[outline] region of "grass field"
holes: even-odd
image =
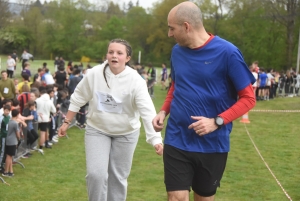
[[[280,183],[293,200],[300,200],[299,185],[300,176],[299,147],[300,142],[299,135],[299,113],[248,112],[251,123],[246,125],[236,120],[231,135],[231,147],[225,172],[216,196],[216,201],[283,201],[288,199],[260,157],[248,136],[248,132],[266,162]],[[15,178],[4,178],[11,186],[0,183],[0,201],[25,201],[29,200],[36,201],[62,201],[87,200],[85,174],[84,131],[76,128],[71,128],[68,133],[69,139],[64,138],[50,150],[45,150],[45,155],[43,156],[35,152],[31,158],[20,160],[25,165],[25,169],[18,165],[14,166]],[[162,158],[156,155],[152,147],[145,142],[145,134],[142,127],[139,142],[136,149],[131,173],[128,182],[128,201],[160,201],[167,200],[163,181],[163,167]],[[274,100],[258,102],[254,109],[265,110],[300,110],[300,98],[278,98]],[[154,103],[158,111],[163,102],[167,91],[160,91],[160,86],[156,86]]]

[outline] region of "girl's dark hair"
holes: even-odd
[[[119,43],[125,46],[126,48],[126,50],[127,56],[131,56],[132,54],[132,50],[131,45],[127,41],[123,39],[117,38],[118,39],[114,39],[109,42],[108,46],[112,43]],[[103,70],[103,75],[105,79],[106,83],[108,87],[109,88],[110,88],[107,82],[107,80],[105,72],[106,69],[109,65],[110,64],[106,64]],[[129,66],[131,67],[129,63],[129,60],[125,65]]]

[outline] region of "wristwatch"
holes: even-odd
[[[224,121],[222,117],[218,116],[216,117],[215,118],[215,124],[216,124],[218,128],[217,127],[218,130],[222,128],[221,127],[224,125]]]

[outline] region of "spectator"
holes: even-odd
[[[13,80],[9,79],[8,76],[7,72],[4,69],[1,73],[2,79],[0,81],[0,94],[1,100],[6,99],[11,99],[11,100],[15,98],[16,96],[16,91],[15,86]]]
[[[7,126],[9,122],[10,118],[11,105],[4,105],[2,109],[3,109],[3,116],[1,116],[1,123],[0,140],[0,172],[3,173],[5,168],[4,169],[5,157],[5,148],[7,133]]]
[[[147,73],[148,75],[148,83],[147,81],[149,93],[152,98],[154,95],[154,85],[156,81],[156,70],[151,63],[150,65],[149,63],[149,68]]]
[[[167,80],[167,74],[168,76],[166,65],[164,62],[162,65],[161,80],[161,90],[166,90],[166,86],[165,83]]]
[[[253,77],[254,75],[255,81],[255,82],[252,86],[254,93],[256,96],[257,85],[257,81],[258,77],[257,68],[256,69],[255,65],[252,64],[250,67],[250,72],[251,70]]]
[[[50,112],[55,113],[56,111],[56,109],[53,103],[50,99],[50,97],[48,93],[47,94],[47,90],[45,87],[41,86],[39,90],[41,95],[40,97],[36,99],[37,110],[39,127],[40,131],[40,141],[39,152],[43,153],[43,149],[44,143],[46,148],[51,148],[51,147],[48,143],[48,141],[47,130],[50,119]]]
[[[21,75],[23,76],[22,77],[23,81],[18,84],[17,87],[18,93],[20,94],[24,92],[28,92],[30,91],[30,87],[32,83],[32,82],[29,81],[29,75],[25,73]]]
[[[34,75],[33,82],[41,82],[42,75],[45,73],[43,68],[38,68],[38,72]]]
[[[66,69],[67,74],[70,75],[72,74],[72,70],[70,69],[73,69],[73,62],[71,61],[69,61]]]
[[[62,56],[61,58],[60,56],[59,60],[58,64],[59,62],[59,66],[63,66],[61,67],[65,68],[65,62]]]
[[[12,55],[8,55],[7,64],[7,73],[9,78],[13,78],[14,73],[14,69],[16,64],[15,60],[10,56]]]
[[[32,147],[32,145],[38,138],[38,134],[34,128],[33,126],[33,122],[35,122],[38,120],[38,116],[36,112],[35,103],[33,100],[29,100],[26,104],[22,114],[27,120],[26,119],[27,128],[26,126],[27,138],[27,145],[30,147]]]
[[[23,74],[27,74],[29,76],[29,80],[30,80],[31,74],[31,72],[29,68],[30,68],[30,63],[29,62],[25,62],[24,67],[24,68],[21,73],[21,77]]]
[[[44,71],[47,67],[47,63],[45,62],[41,65],[43,65],[42,68]]]
[[[258,100],[266,100],[266,86],[268,78],[266,73],[265,72],[264,68],[260,68],[260,72],[258,76]]]
[[[15,110],[12,110],[12,117],[9,121],[7,125],[8,125],[5,150],[6,156],[5,165],[5,169],[2,175],[8,177],[12,177],[14,176],[13,169],[13,156],[15,156],[16,151],[18,143],[21,137],[20,133],[19,124],[18,126],[20,119],[19,121],[18,115],[19,117],[19,112],[17,109],[13,109]]]
[[[52,85],[56,82],[55,81],[53,77],[50,73],[48,68],[46,68],[45,71],[45,73],[42,77],[42,83],[45,85]]]
[[[71,77],[70,79],[68,89],[69,87],[69,95],[71,96],[73,93],[76,87],[81,80],[83,78],[80,75],[80,71],[79,69],[75,69],[73,75],[72,79]]]
[[[17,61],[18,63],[18,57],[15,50],[14,50],[12,55],[11,56],[14,60],[15,62],[14,71],[16,71]]]
[[[22,65],[22,69],[23,71],[25,67],[25,63],[29,61],[29,59],[33,59],[33,55],[27,52],[27,50],[24,50],[22,56],[21,54]]]
[[[60,58],[56,57],[55,56],[54,65],[55,73],[58,69],[59,65],[60,64],[59,59]]]
[[[58,67],[58,71],[55,72],[54,78],[56,82],[56,84],[61,85],[59,86],[63,88],[66,87],[67,78],[67,74],[64,69],[64,67],[60,66]]]

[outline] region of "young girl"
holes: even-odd
[[[129,43],[121,39],[114,39],[109,44],[107,54],[107,61],[100,65],[94,67],[88,72],[77,86],[71,98],[71,103],[64,122],[59,130],[59,136],[65,136],[69,124],[81,107],[89,101],[89,113],[87,116],[87,124],[85,136],[86,159],[87,165],[87,174],[86,178],[88,191],[89,200],[95,200],[110,201],[112,200],[125,201],[127,192],[127,181],[130,171],[134,152],[139,136],[141,124],[139,120],[141,115],[145,129],[148,144],[154,146],[157,154],[162,155],[163,150],[161,132],[155,132],[152,126],[152,120],[155,116],[155,109],[152,101],[148,93],[146,82],[143,79],[136,71],[128,66],[132,51]]]

